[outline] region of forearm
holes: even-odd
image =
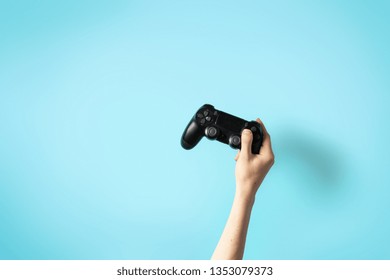
[[[243,257],[245,246],[247,232],[251,213],[254,202],[254,196],[248,196],[241,193],[237,192],[235,196],[230,214],[227,222],[221,237],[217,246],[213,254],[212,259],[242,259]]]
[[[236,174],[236,193],[231,211],[227,222],[221,237],[211,259],[242,259],[244,252],[247,232],[251,213],[255,198],[256,193],[266,175],[274,163],[274,155],[272,150],[270,136],[259,118],[255,120],[261,125],[263,132],[263,142],[259,154],[253,154],[251,149],[253,137],[251,130],[244,129],[241,136],[241,149],[235,157],[236,162],[235,176]]]

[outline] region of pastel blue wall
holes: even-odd
[[[224,226],[234,194],[234,151],[224,145],[204,140],[192,151],[184,151],[179,144],[182,131],[197,108],[206,102],[223,110],[248,119],[262,118],[272,137],[276,163],[259,191],[251,221],[245,258],[250,259],[390,259],[390,184],[389,173],[390,38],[389,1],[381,1],[217,1],[0,1],[0,259],[206,259],[210,257]]]

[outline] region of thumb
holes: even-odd
[[[248,129],[244,129],[241,136],[241,153],[248,157],[252,154],[251,148],[252,146],[252,141],[253,137],[252,132]]]

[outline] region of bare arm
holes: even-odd
[[[270,137],[263,124],[258,118],[257,120],[263,128],[264,137],[261,149],[259,154],[251,154],[252,136],[251,130],[246,129],[243,131],[241,139],[241,151],[238,152],[235,159],[237,163],[235,172],[236,178],[236,192],[230,214],[221,237],[211,259],[242,259],[244,252],[247,233],[250,217],[255,198],[256,193],[261,183],[272,166],[274,162],[274,155],[272,150]]]

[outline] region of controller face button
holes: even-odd
[[[209,110],[208,112],[207,110],[203,112],[204,116],[208,116],[209,112]]]
[[[251,127],[250,129],[254,134],[257,130],[257,128],[255,127]]]
[[[211,121],[211,117],[209,116],[207,116],[206,119],[206,121]]]
[[[200,113],[197,113],[196,117],[197,115],[197,118],[202,118],[204,116]]]
[[[203,117],[200,121],[200,122],[202,125],[205,124],[205,119]]]

